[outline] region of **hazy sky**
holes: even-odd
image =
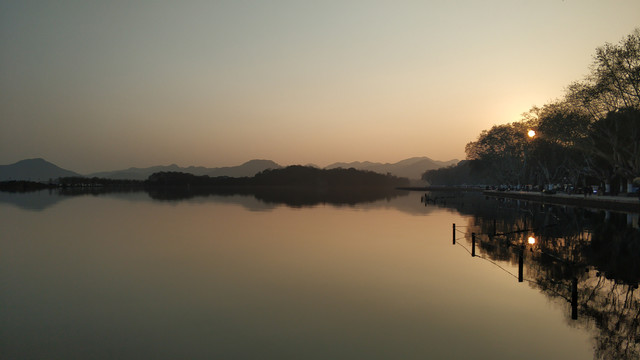
[[[80,173],[164,164],[215,166],[236,165],[254,158],[271,159],[283,165],[314,163],[323,167],[331,162],[365,160],[391,162],[414,156],[428,156],[436,160],[464,159],[464,145],[490,126],[515,121],[533,105],[541,105],[562,96],[565,86],[587,75],[595,48],[607,42],[616,43],[640,25],[640,0],[375,1],[371,0],[311,1],[140,1],[49,1],[0,1],[0,165],[38,156]]]

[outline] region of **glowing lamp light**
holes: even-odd
[[[529,130],[527,134],[530,138],[533,138],[536,134],[537,133],[533,130]]]
[[[528,238],[528,244],[533,245],[536,243],[536,239],[532,236],[531,236],[529,237]]]

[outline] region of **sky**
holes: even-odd
[[[60,166],[81,173],[170,164],[216,167],[237,165],[252,159],[270,159],[282,165],[365,161],[394,162],[414,156],[427,156],[436,160],[464,159],[464,144],[476,139],[482,129],[519,120],[524,112],[562,97],[566,86],[587,76],[597,46],[618,42],[640,25],[640,0],[377,1],[373,0],[274,1],[217,0],[55,1],[4,0],[0,2],[0,164],[9,164],[23,159],[41,157]]]

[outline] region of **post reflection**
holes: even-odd
[[[500,267],[501,262],[518,267],[517,281],[527,283],[550,298],[567,304],[567,320],[588,328],[596,329],[594,359],[640,359],[640,295],[637,290],[640,279],[640,232],[632,219],[637,218],[637,214],[616,213],[608,211],[591,211],[583,209],[524,202],[525,201],[487,199],[479,195],[464,195],[437,205],[456,209],[461,213],[471,215],[468,224],[461,226],[467,234],[458,237],[458,244],[464,241],[471,244],[475,258],[486,259]]]

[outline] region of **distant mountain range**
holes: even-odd
[[[344,168],[354,168],[360,170],[366,170],[384,174],[389,173],[394,175],[411,179],[421,179],[422,175],[425,171],[449,166],[457,164],[459,160],[441,161],[433,160],[427,157],[414,157],[394,163],[379,163],[367,162],[335,163],[325,167],[329,169],[341,167]]]
[[[121,170],[94,173],[85,175],[61,168],[41,158],[24,160],[8,165],[0,165],[0,181],[17,180],[26,180],[44,182],[61,177],[79,176],[115,179],[146,180],[150,174],[157,172],[182,172],[197,175],[240,177],[251,177],[264,170],[282,168],[282,166],[270,160],[251,160],[239,166],[211,168],[190,166],[191,167],[180,167],[174,164],[166,166],[158,166],[143,168],[132,168]],[[343,168],[354,168],[360,170],[366,170],[384,174],[389,173],[401,177],[412,179],[420,179],[422,174],[426,171],[456,164],[459,160],[441,161],[436,161],[426,157],[416,157],[393,163],[378,163],[368,162],[334,163],[324,169]]]
[[[120,170],[114,171],[93,173],[86,176],[90,177],[94,177],[114,179],[146,180],[152,174],[158,172],[179,172],[190,173],[196,175],[205,175],[213,177],[221,176],[238,177],[250,177],[264,170],[282,168],[279,164],[269,160],[251,160],[239,166],[211,168],[190,166],[191,167],[180,167],[174,164],[166,166],[157,166],[145,168],[131,168],[124,170]]]
[[[19,180],[26,180],[38,182],[45,182],[62,177],[81,176],[81,175],[72,171],[61,168],[41,158],[37,158],[35,159],[27,159],[8,165],[0,165],[0,181]]]

